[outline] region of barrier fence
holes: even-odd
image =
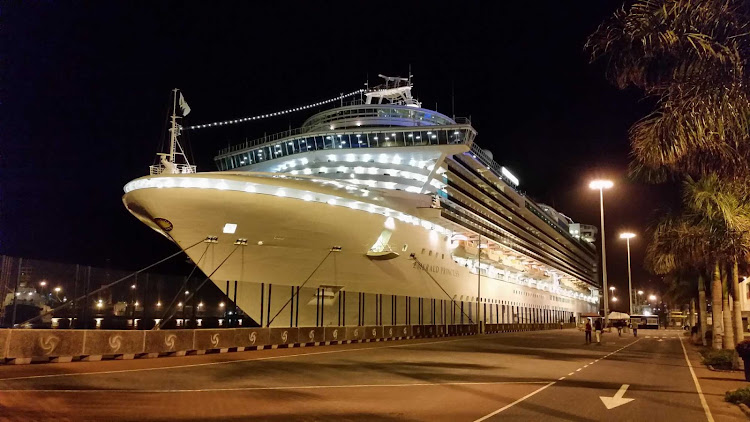
[[[143,357],[182,356],[189,354],[198,354],[291,347],[297,347],[364,342],[467,335],[478,335],[478,325],[458,325],[351,326],[341,327],[201,329],[135,331],[131,330],[96,330],[0,329],[0,362],[12,364],[27,364],[33,362],[69,362],[75,360],[91,361],[104,359],[130,359]],[[562,328],[560,324],[486,324],[485,333],[545,330]],[[566,328],[572,328],[575,324],[562,324]]]

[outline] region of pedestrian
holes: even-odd
[[[585,330],[585,338],[586,344],[590,344],[592,340],[592,334],[591,336],[592,328],[592,327],[590,319],[586,319]]]
[[[633,323],[631,322],[632,329],[633,331],[634,337],[637,337],[638,323]]]
[[[617,329],[618,333],[618,336],[621,337],[622,330],[623,326],[622,322],[618,321],[616,324]]]
[[[560,323],[560,328],[562,331],[563,327],[563,320],[560,320],[559,325]]]
[[[594,323],[594,329],[596,334],[597,344],[601,345],[602,324],[600,318],[597,318]]]

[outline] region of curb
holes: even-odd
[[[740,403],[739,406],[740,408],[746,416],[750,418],[750,408],[746,405],[744,403]]]

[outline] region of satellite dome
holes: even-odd
[[[483,149],[483,151],[491,160],[495,160],[494,159],[493,153],[489,150],[487,149]]]

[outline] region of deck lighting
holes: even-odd
[[[501,171],[502,175],[509,179],[515,186],[519,186],[519,179],[510,172],[507,168],[503,167],[501,167]]]

